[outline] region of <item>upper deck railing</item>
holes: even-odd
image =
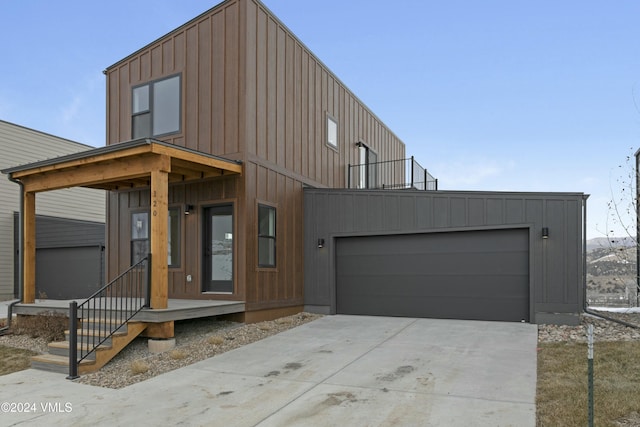
[[[354,165],[348,164],[348,188],[369,189],[403,189],[432,190],[434,191],[438,189],[438,180],[432,176],[429,172],[418,163],[413,156],[406,159],[394,160]]]

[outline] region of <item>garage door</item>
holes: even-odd
[[[510,321],[529,321],[529,274],[528,229],[498,230],[383,236],[353,237],[336,239],[336,260],[337,312],[343,314],[375,315]]]

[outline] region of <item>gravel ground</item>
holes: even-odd
[[[640,313],[621,313],[601,312],[602,315],[624,321],[637,326],[639,328],[633,328],[625,326],[621,324],[586,314],[582,315],[580,325],[574,326],[538,325],[538,342],[562,342],[566,341],[579,342],[587,342],[587,325],[592,324],[594,328],[593,336],[595,341],[640,341]]]
[[[207,318],[176,322],[175,327],[176,345],[174,349],[160,354],[149,354],[146,338],[138,338],[98,372],[82,376],[77,381],[81,383],[117,389],[148,379],[160,374],[185,366],[298,326],[321,317],[315,314],[301,313],[272,321],[250,324],[243,324]],[[595,317],[587,314],[582,316],[580,326],[538,325],[538,342],[586,342],[586,325],[594,324],[594,340],[599,341],[621,341],[640,340],[640,329],[630,328],[617,323]],[[43,353],[47,352],[47,342],[41,338],[31,338],[25,335],[0,335],[0,345],[23,348]],[[602,313],[640,326],[640,314]]]

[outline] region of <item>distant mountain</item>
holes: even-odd
[[[636,247],[636,239],[626,236],[628,237],[600,237],[587,240],[587,251],[591,251],[595,249],[617,247]]]

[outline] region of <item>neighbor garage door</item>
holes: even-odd
[[[466,319],[516,321],[529,321],[528,229],[504,229],[497,230],[338,238],[336,244],[337,313],[348,314]]]

